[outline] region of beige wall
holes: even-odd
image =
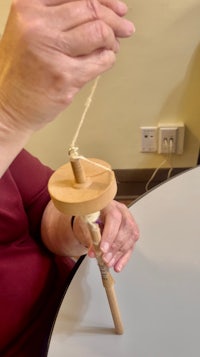
[[[146,168],[158,166],[163,159],[161,155],[140,153],[140,126],[156,125],[160,122],[170,122],[183,121],[186,125],[186,130],[184,154],[173,158],[173,166],[178,167],[188,167],[196,165],[199,150],[200,126],[200,0],[127,0],[129,7],[128,17],[134,21],[136,28],[136,34],[131,38],[122,42],[120,53],[115,67],[101,77],[94,99],[81,132],[78,144],[80,153],[88,157],[98,157],[110,162],[113,168]],[[31,152],[41,158],[41,160],[55,168],[66,162],[67,158],[67,151],[81,116],[85,101],[91,88],[92,82],[79,93],[71,106],[50,125],[32,137],[27,147]],[[0,32],[2,31],[9,6],[11,1],[1,0]]]

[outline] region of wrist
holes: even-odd
[[[0,153],[1,151],[0,160],[0,177],[4,174],[7,169],[18,154],[24,147],[28,141],[32,133],[30,130],[23,131],[13,125],[13,120],[10,120],[10,117],[8,113],[6,113],[6,110],[1,107],[1,102],[0,104]]]

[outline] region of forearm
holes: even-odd
[[[26,144],[34,131],[29,125],[25,126],[24,123],[29,121],[30,112],[26,111],[22,112],[21,101],[19,96],[20,90],[20,81],[18,82],[18,86],[16,86],[16,82],[11,74],[16,71],[11,68],[9,56],[6,56],[6,49],[3,44],[3,40],[1,40],[0,45],[0,153],[1,151],[0,160],[0,178],[7,169],[18,154],[23,148]],[[23,93],[24,100],[27,106],[27,93]]]
[[[61,213],[56,209],[51,200],[45,210],[43,215],[41,227],[41,233],[42,239],[46,247],[52,252],[58,255],[65,256],[75,257],[80,256],[87,253],[87,249],[77,240],[72,229],[71,224],[71,216],[68,216]]]

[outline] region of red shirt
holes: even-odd
[[[45,356],[48,338],[57,309],[73,264],[71,260],[56,257],[43,246],[40,235],[40,227],[43,211],[50,198],[47,189],[47,183],[52,171],[29,154],[24,149],[13,162],[8,170],[0,180],[0,356],[7,357],[36,357]]]

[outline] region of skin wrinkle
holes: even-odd
[[[95,0],[87,0],[86,2],[87,6],[89,9],[90,11],[91,9],[91,13],[93,17],[93,19],[99,19],[101,18],[99,14],[100,10],[100,4]]]
[[[104,24],[99,20],[94,22],[93,25],[95,31],[93,32],[91,28],[91,35],[94,36],[99,39],[99,43],[101,43],[101,42],[106,44],[105,48],[108,49],[112,50],[116,53],[118,50],[118,46],[116,45],[111,46],[111,44],[110,45],[108,44],[107,46],[107,42],[106,39],[108,38],[109,32],[110,32],[110,36],[112,37],[112,41],[111,43],[113,43],[114,38],[114,34],[113,34],[109,31],[109,29],[102,25]]]

